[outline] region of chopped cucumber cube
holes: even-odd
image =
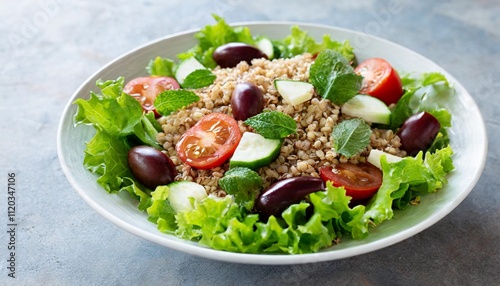
[[[274,57],[274,47],[270,39],[269,39],[265,37],[262,37],[256,41],[256,44],[257,48],[261,50],[268,58],[269,59],[273,59]]]
[[[260,134],[249,132],[245,132],[242,137],[230,161],[230,168],[239,167],[246,167],[254,170],[268,165],[277,158],[280,152],[282,143],[280,139],[266,139]]]
[[[380,161],[382,156],[385,156],[388,163],[393,163],[398,162],[402,160],[402,158],[388,153],[382,151],[377,149],[372,149],[370,152],[369,156],[367,157],[367,161],[373,165],[381,169],[381,165]]]
[[[194,207],[191,203],[191,198],[199,202],[207,197],[206,189],[201,185],[197,183],[189,181],[179,181],[168,184],[169,189],[168,200],[170,204],[176,213],[182,211],[190,210]]]
[[[175,77],[180,85],[181,85],[185,82],[184,81],[188,75],[196,70],[202,69],[206,69],[200,62],[193,57],[192,57],[183,61],[179,64],[175,73]]]
[[[307,101],[311,99],[314,93],[314,89],[313,85],[307,82],[296,81],[292,80],[282,80],[278,79],[273,82],[279,94],[290,104],[295,106]]]
[[[386,125],[390,124],[390,118],[391,112],[385,103],[378,99],[374,97],[367,95],[358,94],[343,104],[341,108],[342,113],[349,116],[362,118],[367,122],[384,124]]]

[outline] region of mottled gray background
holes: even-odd
[[[321,285],[497,285],[500,278],[500,229],[499,150],[495,144],[499,138],[500,38],[500,5],[498,0],[419,1],[415,0],[307,1],[218,0],[214,1],[109,1],[3,0],[0,5],[0,188],[3,192],[0,196],[0,285],[261,285],[298,284]],[[119,55],[158,37],[212,23],[211,13],[220,14],[229,22],[261,20],[286,20],[327,24],[366,32],[406,46],[433,60],[454,75],[472,94],[482,111],[486,122],[490,147],[486,168],[476,187],[457,209],[435,225],[419,234],[396,245],[368,254],[343,260],[313,264],[284,266],[262,266],[225,263],[192,256],[162,247],[128,233],[102,218],[84,202],[70,186],[59,167],[56,150],[57,125],[64,106],[78,86],[98,69]],[[8,171],[17,173],[18,232],[17,237],[17,279],[7,278],[6,185]],[[399,5],[398,13],[387,13],[389,5]]]

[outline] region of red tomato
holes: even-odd
[[[396,71],[386,60],[379,58],[371,58],[364,61],[355,68],[355,73],[363,77],[362,86],[359,93],[363,94],[367,94],[377,98],[389,105],[398,101],[404,93],[400,77]]]
[[[154,111],[157,118],[159,115],[154,108],[154,101],[159,93],[168,90],[179,89],[180,87],[178,83],[175,79],[170,77],[156,76],[149,77],[140,77],[133,79],[126,84],[123,91],[137,99],[141,104],[143,108],[146,112],[150,111]]]
[[[228,115],[220,113],[212,113],[205,116],[197,123],[182,135],[179,141],[176,145],[176,150],[180,159],[187,164],[198,169],[210,169],[221,165],[231,157],[235,150],[240,140],[242,135],[237,122],[234,118]]]
[[[343,186],[346,190],[346,195],[352,197],[353,200],[361,200],[369,198],[375,194],[381,185],[382,181],[382,171],[370,163],[360,163],[356,164],[346,163],[340,163],[331,167],[322,166],[319,170],[321,178],[325,181],[331,181],[333,186],[339,187]]]

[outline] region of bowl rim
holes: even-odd
[[[279,265],[309,263],[341,259],[368,253],[387,247],[402,241],[428,228],[443,218],[460,204],[472,190],[481,176],[486,163],[488,143],[484,120],[475,101],[466,90],[453,76],[443,69],[446,76],[456,87],[466,93],[462,96],[470,97],[473,106],[470,107],[477,109],[480,123],[477,127],[481,136],[480,141],[484,143],[480,148],[485,151],[480,154],[480,167],[460,194],[445,208],[441,209],[433,215],[421,221],[412,227],[403,230],[395,234],[365,244],[357,245],[354,250],[350,248],[303,254],[254,254],[238,253],[216,250],[197,244],[191,244],[187,241],[168,240],[166,236],[175,237],[175,236],[162,233],[149,233],[130,223],[117,217],[90,197],[78,183],[69,167],[62,147],[63,143],[63,133],[68,117],[74,118],[69,114],[75,100],[92,79],[122,59],[150,46],[174,38],[196,33],[201,28],[195,28],[160,37],[133,48],[110,61],[86,79],[71,96],[64,108],[58,125],[57,136],[57,153],[62,170],[70,184],[84,200],[98,213],[112,223],[133,234],[163,246],[182,252],[206,258],[233,263]],[[279,25],[290,27],[296,25],[302,28],[320,28],[352,34],[362,34],[383,43],[392,45],[424,58],[434,65],[439,66],[431,60],[416,52],[403,46],[385,39],[354,30],[328,25],[303,22],[285,21],[248,21],[231,23],[230,26],[246,26],[250,28],[258,26]]]

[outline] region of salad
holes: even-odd
[[[98,80],[96,84],[101,92],[91,92],[89,100],[77,99],[76,123],[94,126],[96,133],[86,145],[83,164],[91,172],[97,175],[97,181],[108,193],[127,192],[138,201],[137,206],[159,230],[219,250],[247,253],[276,253],[295,254],[316,252],[341,242],[342,237],[362,239],[369,235],[370,228],[393,218],[395,210],[419,205],[420,196],[440,190],[447,182],[446,175],[454,169],[447,130],[451,125],[451,115],[441,104],[454,94],[454,89],[441,73],[413,74],[395,70],[387,60],[374,57],[358,63],[354,49],[347,41],[339,42],[326,35],[319,42],[297,26],[291,27],[290,35],[282,39],[270,39],[262,35],[253,35],[247,27],[233,27],[215,15],[216,24],[204,27],[196,34],[197,44],[174,59],[154,57],[146,67],[147,75],[131,79]]]

